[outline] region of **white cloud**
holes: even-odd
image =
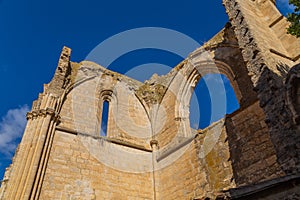
[[[12,109],[8,110],[7,114],[3,117],[0,123],[0,153],[10,157],[14,152],[18,144],[17,145],[18,139],[20,139],[21,138],[26,124],[26,114],[29,110],[29,106],[25,105],[21,107],[16,109]]]

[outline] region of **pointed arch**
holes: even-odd
[[[175,107],[175,120],[179,122],[182,136],[185,137],[190,136],[192,133],[189,116],[190,116],[190,104],[193,93],[195,88],[199,82],[202,77],[208,74],[221,74],[227,77],[236,95],[239,104],[242,97],[241,92],[235,76],[234,72],[231,67],[227,64],[221,61],[212,61],[208,60],[196,62],[189,60],[187,61],[182,68],[180,68],[174,79],[173,79],[169,89],[174,93],[176,93],[177,99]],[[226,106],[226,99],[224,99],[224,103]]]

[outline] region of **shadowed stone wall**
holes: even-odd
[[[223,0],[225,6],[236,35],[244,59],[247,64],[248,71],[254,86],[255,91],[257,92],[260,105],[263,109],[266,116],[265,120],[269,128],[271,138],[277,154],[278,160],[283,170],[287,173],[298,173],[300,163],[299,150],[299,132],[293,128],[292,121],[287,108],[285,81],[288,72],[295,64],[299,63],[299,52],[300,40],[294,37],[289,35],[285,32],[285,28],[288,26],[288,22],[281,15],[274,5],[274,2],[266,0],[246,1],[239,0],[233,1]]]
[[[230,22],[215,36],[200,48],[193,52],[167,74],[162,76],[154,75],[143,83],[106,69],[95,63],[87,61],[76,63],[70,61],[71,49],[64,47],[52,81],[44,86],[44,90],[33,103],[32,109],[27,115],[28,122],[21,142],[16,153],[11,167],[7,169],[0,191],[0,199],[198,199],[212,199],[243,198],[262,193],[266,199],[281,198],[285,193],[291,198],[300,196],[296,189],[299,185],[298,175],[300,162],[299,129],[299,91],[300,85],[299,64],[299,40],[286,34],[283,30],[288,24],[275,7],[273,0],[223,0]],[[211,73],[223,74],[230,80],[240,104],[240,109],[202,130],[195,130],[190,127],[189,114],[191,96],[196,85],[203,76]],[[106,137],[100,136],[100,130],[102,118],[102,107],[104,100],[109,102],[109,110]],[[275,196],[273,191],[281,185],[285,185]]]

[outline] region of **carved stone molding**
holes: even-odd
[[[113,91],[111,90],[102,90],[100,94],[100,96],[102,100],[110,102],[112,97]]]
[[[50,115],[56,122],[59,118],[59,115],[54,109],[50,108],[45,108],[47,109],[34,110],[32,111],[27,113],[26,116],[27,120],[31,120],[35,119],[39,117],[47,117],[45,116]]]
[[[292,115],[293,121],[296,124],[300,124],[300,115],[299,111],[300,105],[300,97],[299,93],[300,89],[300,64],[299,64],[292,67],[287,76],[286,83],[286,102],[287,106],[290,110]]]

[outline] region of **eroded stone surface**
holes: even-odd
[[[299,90],[300,86],[299,63],[300,40],[285,34],[286,20],[280,14],[271,0],[223,0],[230,22],[214,37],[200,48],[196,50],[164,76],[153,75],[150,80],[143,83],[106,69],[95,63],[87,61],[76,63],[70,61],[71,50],[64,46],[53,80],[44,86],[44,91],[32,105],[32,110],[27,114],[28,123],[22,140],[15,155],[12,166],[8,168],[0,190],[0,199],[168,199],[221,199],[249,197],[271,199],[291,199],[299,197],[300,144],[299,138]],[[227,76],[233,87],[240,104],[240,109],[203,130],[195,130],[190,127],[189,116],[190,99],[194,88],[202,76],[209,73],[221,73]],[[100,137],[100,127],[103,101],[109,101],[109,114],[106,137]]]

